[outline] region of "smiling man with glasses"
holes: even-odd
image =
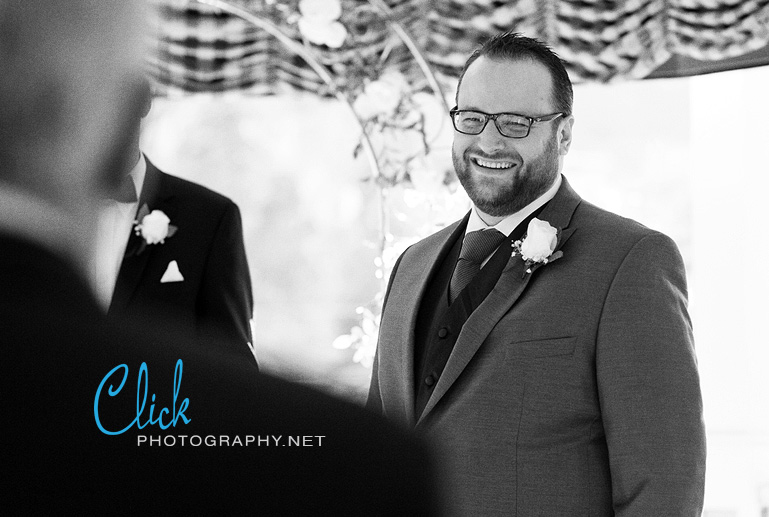
[[[675,243],[665,235],[584,202],[561,174],[572,140],[572,85],[562,62],[544,43],[512,33],[504,33],[489,40],[468,59],[459,81],[455,108],[449,112],[454,125],[453,161],[458,177],[474,206],[465,218],[405,250],[393,270],[384,306],[368,404],[370,408],[425,435],[438,449],[447,473],[441,483],[448,505],[457,515],[700,516],[703,501],[705,450],[701,395],[689,315],[684,265]]]

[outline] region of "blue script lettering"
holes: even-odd
[[[119,394],[126,382],[129,370],[126,364],[119,365],[112,369],[102,380],[96,392],[94,403],[94,415],[97,426],[106,435],[118,435],[127,431],[135,424],[139,430],[149,425],[158,425],[162,430],[172,426],[176,427],[177,421],[181,418],[184,424],[189,424],[191,420],[183,412],[189,408],[189,398],[184,399],[177,410],[177,402],[180,390],[183,368],[183,361],[178,358],[174,374],[173,397],[172,409],[162,408],[157,416],[154,416],[155,406],[155,393],[151,397],[152,403],[149,410],[149,417],[143,424],[140,419],[146,406],[148,387],[148,378],[147,365],[143,362],[140,367],[137,384],[136,418],[120,431],[110,431],[104,428],[99,417],[99,403],[104,386],[113,375],[120,370],[123,370],[122,380],[116,389],[111,383],[107,391],[109,396],[113,397]],[[166,423],[163,415],[170,416],[170,420]]]

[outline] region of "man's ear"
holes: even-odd
[[[572,132],[574,121],[574,115],[569,115],[560,122],[557,134],[559,155],[564,156],[568,153],[572,139]]]

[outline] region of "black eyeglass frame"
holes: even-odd
[[[501,135],[510,138],[519,139],[526,138],[530,133],[531,128],[534,123],[551,121],[556,119],[561,116],[565,117],[568,115],[563,112],[558,112],[551,114],[538,117],[531,117],[524,115],[514,113],[506,112],[490,114],[477,110],[461,110],[456,106],[449,111],[452,123],[456,131],[463,134],[472,135],[478,135],[482,133],[490,120],[493,120],[497,130]],[[497,118],[504,115],[510,115],[527,120],[528,124],[526,134],[522,136],[513,136],[505,134],[499,126],[497,122]],[[468,132],[460,130],[457,126],[456,121],[456,114],[466,112],[476,113],[484,116],[485,120],[479,131],[475,132]]]

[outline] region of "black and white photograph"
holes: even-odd
[[[6,513],[16,515],[339,515],[639,517],[769,517],[769,295],[766,191],[769,185],[769,0],[508,0],[0,0],[0,325]]]

